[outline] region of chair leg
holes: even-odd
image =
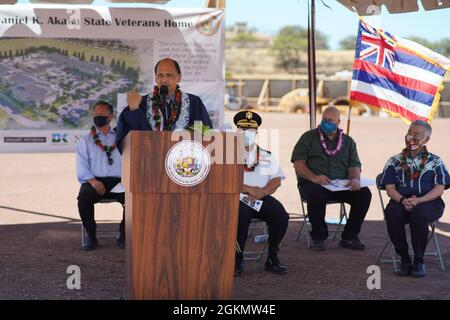
[[[442,271],[445,271],[445,268],[441,252],[440,247],[435,230],[435,223],[433,222],[434,223],[430,223],[429,226],[431,229],[430,238],[429,236],[428,243],[433,239],[434,239],[435,251],[429,251],[424,254],[426,255],[431,255],[435,256],[439,259],[440,267]]]
[[[245,251],[243,252],[244,256],[244,260],[249,261],[261,261],[262,257],[266,254],[268,253],[268,240],[266,239],[265,241],[262,249],[257,251]],[[267,239],[268,235],[268,228],[266,223],[262,221],[252,221],[249,230],[248,236],[249,238],[253,237],[253,229],[261,229],[263,232],[263,234]],[[259,223],[263,223],[261,227],[257,225]]]
[[[300,238],[303,229],[305,229],[307,244],[308,248],[310,248],[310,238],[309,231],[307,226],[308,222],[308,215],[305,211],[304,204],[303,200],[301,198],[301,204],[303,217],[304,219],[301,225],[297,234],[296,240],[297,242]]]
[[[396,257],[395,249],[391,241],[389,240],[387,240],[385,245],[381,251],[379,255],[377,260],[376,265],[377,265],[381,264],[379,263],[392,262],[394,267],[394,272],[398,271],[397,270],[397,266],[398,260]],[[391,259],[388,259],[384,260],[382,258],[384,253],[388,246],[392,247],[391,248]]]
[[[83,245],[85,241],[85,229],[82,222],[81,223],[81,245]]]
[[[386,243],[381,251],[375,264],[378,265],[382,262],[381,259],[382,261],[382,257],[384,253],[384,252],[388,246],[390,242],[388,241],[386,241]]]
[[[334,233],[334,235],[332,239],[335,240],[342,224],[344,217],[347,219],[347,217],[345,205],[344,203],[341,203],[340,208],[340,219],[338,224]]]
[[[394,272],[396,272],[398,268],[397,267],[397,261],[396,254],[394,246],[390,240],[389,239],[389,243],[391,247],[391,251],[392,259],[394,267]]]
[[[301,225],[297,234],[296,241],[298,241],[302,232],[303,228],[305,227],[306,219],[305,217]]]
[[[265,253],[268,253],[268,229],[266,222],[265,224],[264,222],[263,227],[263,232],[264,234],[267,238],[265,241],[264,245],[258,257],[257,261],[260,262],[262,258]]]
[[[445,271],[445,267],[444,265],[442,256],[436,233],[434,233],[434,236],[433,236],[435,244],[437,256],[440,262],[440,266],[442,271]]]
[[[306,217],[304,221],[302,223],[297,235],[296,240],[297,242],[300,238],[301,234],[303,230],[304,229],[305,229],[307,244],[308,248],[310,248],[310,237],[309,232],[306,225],[307,225],[308,221],[306,219],[308,218]]]

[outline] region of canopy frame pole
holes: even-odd
[[[308,91],[309,99],[310,121],[310,129],[316,128],[316,92],[317,88],[316,73],[315,43],[315,0],[309,0],[308,3]]]

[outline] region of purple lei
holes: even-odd
[[[328,156],[334,158],[338,152],[342,149],[343,141],[343,129],[339,128],[338,129],[338,141],[335,149],[331,150],[329,150],[326,144],[325,138],[322,131],[319,125],[317,129],[319,136],[320,140],[320,144],[324,153]]]

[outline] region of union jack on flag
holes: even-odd
[[[450,72],[450,60],[445,57],[411,41],[395,37],[389,33],[371,26],[360,18],[355,51],[355,56],[350,97],[351,106],[363,104],[373,108],[381,108],[390,113],[398,115],[408,121],[413,121],[418,119],[430,122],[437,111],[444,79]]]

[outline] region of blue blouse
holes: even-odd
[[[398,192],[403,196],[408,197],[414,195],[419,196],[423,196],[433,189],[435,185],[444,185],[446,189],[450,187],[450,177],[445,165],[439,157],[429,152],[429,156],[423,170],[418,178],[412,179],[405,175],[401,165],[401,160],[402,154],[398,154],[390,158],[387,162],[384,168],[380,185],[385,186],[390,184],[394,184]],[[422,160],[422,153],[419,153],[415,158],[407,157],[407,163],[411,171],[411,175],[415,171],[417,171]]]

